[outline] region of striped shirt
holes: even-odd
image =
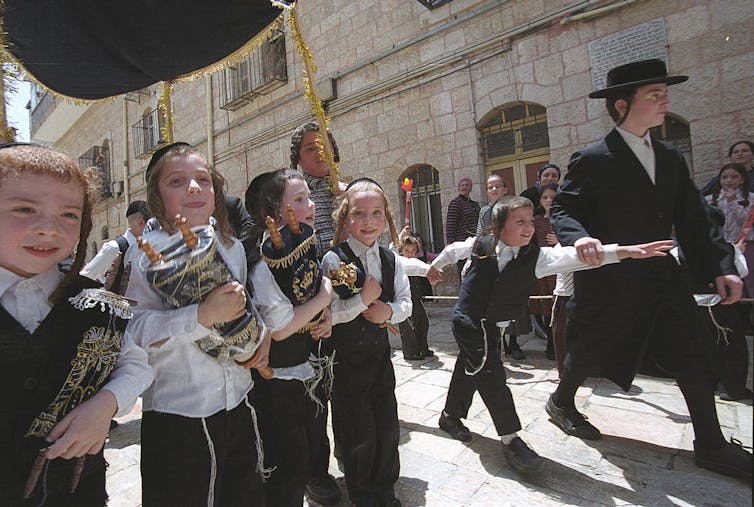
[[[305,180],[309,188],[311,194],[311,198],[315,205],[315,227],[317,239],[317,254],[320,258],[331,248],[331,244],[334,234],[334,221],[332,216],[334,208],[334,196],[330,190],[327,177],[316,177],[302,171]],[[343,188],[343,183],[338,184]]]
[[[446,218],[446,244],[450,244],[457,241],[462,241],[471,236],[475,236],[480,211],[480,207],[478,203],[469,198],[460,194],[449,203]]]

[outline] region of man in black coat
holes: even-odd
[[[683,156],[675,148],[651,138],[649,129],[663,123],[668,106],[667,87],[687,80],[687,76],[668,76],[662,60],[645,60],[614,68],[607,75],[607,87],[589,94],[589,98],[606,98],[607,109],[617,124],[606,138],[573,155],[566,178],[552,208],[551,222],[561,244],[575,246],[582,261],[596,265],[602,257],[602,243],[636,244],[669,238],[674,232],[686,255],[690,272],[696,280],[714,280],[724,304],[732,304],[741,296],[742,284],[734,269],[731,245],[724,243],[719,228],[709,224],[702,199],[692,181]],[[720,430],[714,403],[714,379],[705,356],[713,343],[696,316],[693,298],[677,264],[671,256],[638,262],[629,260],[615,265],[574,273],[575,293],[568,306],[569,318],[566,333],[568,353],[561,382],[545,406],[554,423],[569,434],[588,439],[597,439],[602,435],[574,406],[575,391],[588,376],[606,377],[628,391],[637,371],[675,378],[685,398],[695,432],[695,462],[699,466],[729,475],[751,479],[751,455],[735,443],[726,442]]]

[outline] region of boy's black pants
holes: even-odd
[[[146,410],[142,415],[141,438],[141,457],[142,499],[144,507],[197,506],[207,506],[212,458],[207,437],[202,424],[202,418],[192,418]],[[266,506],[261,477],[257,469],[256,440],[250,410],[243,402],[229,411],[223,410],[203,419],[211,439],[216,463],[216,473],[214,489],[214,506]]]
[[[511,392],[506,382],[506,376],[500,355],[501,342],[499,329],[494,323],[484,322],[484,330],[480,322],[474,322],[466,315],[454,312],[452,319],[452,328],[455,339],[459,347],[459,353],[451,379],[444,411],[453,418],[466,418],[475,391],[479,392],[490,413],[498,434],[503,435],[514,433],[522,428],[517,415]],[[486,330],[487,354],[483,368],[474,375],[467,375],[465,370],[474,371],[482,364],[484,353],[484,342]]]
[[[425,353],[428,349],[428,343],[427,338],[429,327],[429,319],[422,298],[412,296],[412,302],[413,308],[411,316],[406,320],[400,323],[399,326],[403,352],[404,355],[409,355],[421,353]]]
[[[265,468],[274,468],[270,477],[263,486],[268,506],[280,507],[299,506],[303,505],[304,492],[308,476],[309,449],[313,445],[307,432],[307,419],[312,415],[307,405],[312,402],[307,397],[303,383],[297,380],[263,379],[253,372],[255,385],[250,394],[250,398],[258,409],[258,422],[264,446],[265,458]]]
[[[398,478],[400,468],[398,450],[400,432],[398,422],[394,372],[390,357],[390,348],[386,346],[373,354],[356,360],[345,354],[338,354],[335,366],[335,380],[333,388],[333,411],[341,426],[343,463],[350,500],[358,506],[382,506],[394,499],[394,485]]]

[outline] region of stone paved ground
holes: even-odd
[[[528,506],[551,505],[751,506],[752,486],[702,470],[693,465],[693,432],[684,402],[674,382],[639,376],[627,394],[608,381],[590,379],[578,392],[577,404],[605,434],[601,441],[589,442],[567,436],[549,422],[543,404],[558,383],[554,362],[544,359],[544,341],[531,335],[519,340],[528,357],[526,361],[507,363],[509,381],[524,428],[520,435],[547,460],[539,475],[524,479],[509,467],[499,448],[499,440],[481,399],[476,395],[467,424],[475,436],[468,445],[451,439],[436,426],[457,352],[449,326],[449,306],[434,303],[428,307],[431,321],[430,344],[437,354],[435,359],[408,363],[397,349],[393,356],[397,385],[396,391],[401,429],[400,456],[402,469],[396,492],[406,506]],[[139,447],[140,406],[135,408],[112,433],[104,454],[109,461],[108,486],[111,507],[140,506]],[[719,416],[726,437],[733,436],[752,448],[752,400],[743,403],[718,401]],[[332,459],[330,468],[346,497],[344,479],[336,460]],[[393,348],[400,348],[400,339],[391,337]],[[344,498],[339,505],[350,505]]]

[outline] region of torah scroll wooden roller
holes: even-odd
[[[139,237],[137,240],[138,247],[144,252],[152,265],[157,265],[162,261],[161,254],[154,249],[147,241]]]
[[[193,250],[198,243],[198,238],[197,234],[193,232],[187,222],[187,219],[179,214],[175,216],[175,223],[182,235],[183,239],[189,250]]]
[[[298,221],[295,216],[294,210],[289,203],[287,206],[287,216],[289,228],[292,234],[301,235],[301,229]]]
[[[272,244],[275,250],[279,250],[283,248],[284,244],[282,238],[275,222],[271,217],[267,216],[265,220],[265,223],[271,238]]]

